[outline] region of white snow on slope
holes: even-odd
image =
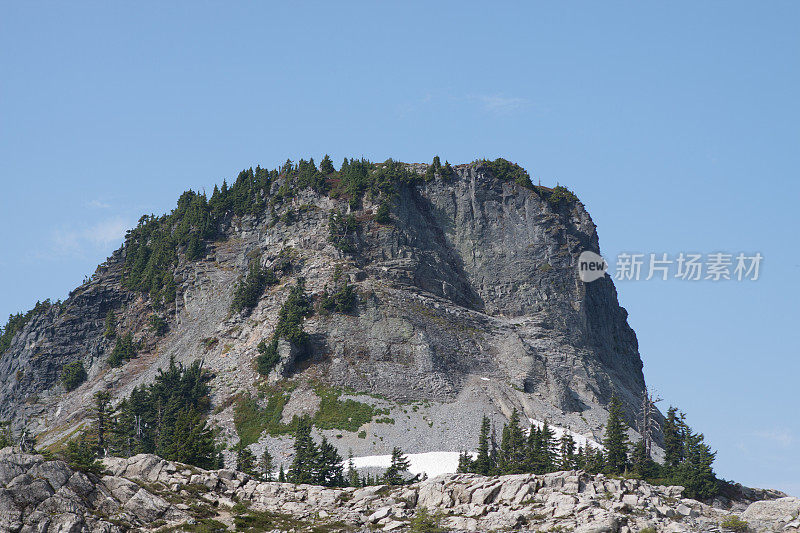
[[[443,474],[455,473],[458,466],[459,452],[435,451],[431,452],[405,454],[410,464],[409,472],[413,475],[425,473],[430,478]],[[381,468],[389,468],[391,461],[391,455],[373,455],[373,456],[353,457],[353,463],[356,468],[376,467]],[[589,437],[579,434],[567,429],[555,426],[549,426],[556,438],[560,439],[565,432],[570,433],[578,446],[590,446],[596,449],[603,449],[602,445]],[[544,422],[529,418],[531,424],[541,428]],[[469,452],[472,457],[476,456],[476,452]],[[347,460],[343,462],[346,469]]]
[[[602,450],[603,446],[592,438],[572,431],[568,429],[562,428],[557,426],[549,425],[550,430],[552,431],[556,439],[559,439],[566,433],[572,436],[576,444],[576,448],[589,446],[595,449]],[[529,418],[530,423],[540,429],[544,426],[544,422]]]
[[[410,464],[409,472],[414,475],[425,473],[429,477],[434,477],[443,474],[456,472],[458,464],[459,452],[452,452],[437,451],[412,454],[406,454]],[[390,466],[391,459],[391,455],[375,455],[373,456],[354,457],[353,461],[355,468],[374,467],[386,468]]]

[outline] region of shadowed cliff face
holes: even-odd
[[[47,443],[81,423],[93,392],[107,387],[119,399],[136,385],[150,381],[171,356],[184,363],[199,358],[217,374],[212,383],[216,405],[240,392],[255,391],[260,378],[252,367],[258,343],[272,334],[282,302],[297,277],[304,276],[307,290],[318,300],[325,287],[331,288],[339,271],[355,286],[358,297],[357,310],[348,314],[317,312],[302,325],[310,335],[310,348],[300,360],[285,361],[288,377],[303,391],[304,383],[325,384],[380,395],[390,402],[428,401],[442,408],[437,416],[458,420],[447,427],[431,424],[407,429],[416,436],[411,451],[474,446],[471,440],[482,413],[503,417],[516,407],[529,417],[560,422],[585,432],[597,432],[605,417],[602,407],[616,390],[632,415],[645,384],[636,340],[609,276],[586,285],[577,278],[576,261],[582,250],[600,251],[595,226],[579,201],[551,204],[538,192],[497,178],[483,165],[460,165],[452,177],[399,187],[391,208],[391,223],[379,224],[373,219],[377,206],[366,197],[363,208],[354,212],[357,222],[352,253],[345,254],[328,242],[330,211],[348,211],[347,202],[303,190],[291,202],[297,213],[290,224],[283,215],[289,204],[258,216],[230,217],[219,227],[224,237],[206,244],[206,256],[193,262],[182,257],[175,271],[179,296],[168,312],[169,332],[158,338],[145,326],[152,307],[145,296],[121,288],[125,248],[115,253],[88,283],[75,290],[67,301],[31,319],[0,358],[0,417],[23,421]],[[271,267],[289,257],[292,264],[278,284],[267,290],[249,317],[229,312],[234,286],[252,259]],[[102,336],[108,308],[118,312],[118,332],[130,331],[141,344],[139,356],[118,369],[110,369],[106,361],[115,341]],[[90,379],[68,394],[57,381],[63,364],[82,360]],[[408,441],[396,427],[371,427],[370,436],[386,436],[379,446]],[[230,409],[211,419],[231,433]],[[350,440],[346,434],[343,443],[368,451],[372,439]]]

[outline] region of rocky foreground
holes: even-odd
[[[0,453],[0,532],[81,532],[154,531],[216,531],[235,530],[258,531],[406,531],[414,525],[414,517],[426,511],[446,530],[463,531],[517,530],[526,531],[627,532],[650,531],[726,531],[723,526],[736,512],[752,531],[800,531],[800,498],[787,497],[744,503],[735,501],[729,511],[681,497],[682,487],[653,486],[634,480],[622,480],[572,471],[543,475],[522,475],[487,477],[469,474],[445,475],[404,487],[331,488],[254,480],[242,473],[229,470],[206,471],[143,454],[126,459],[109,458],[105,461],[107,472],[100,476],[73,471],[61,460],[46,460],[43,456],[13,453],[8,448]]]

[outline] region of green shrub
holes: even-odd
[[[136,347],[132,339],[132,334],[129,332],[122,337],[117,339],[116,345],[108,359],[109,366],[118,367],[120,366],[129,360],[136,357]]]
[[[272,269],[263,268],[260,264],[260,259],[257,258],[251,261],[250,267],[248,273],[236,286],[231,304],[231,311],[236,312],[244,311],[247,315],[257,304],[267,286],[274,285],[278,281],[276,275]]]
[[[247,514],[234,516],[234,524],[236,531],[242,531],[254,533],[258,532],[277,531],[300,531],[309,525],[305,522],[296,518],[290,514],[268,511],[249,511]]]
[[[75,389],[87,379],[87,373],[81,360],[64,365],[62,369],[60,380],[67,391],[71,391]]]
[[[388,201],[382,201],[379,206],[376,212],[375,221],[381,224],[388,224],[391,222],[390,213],[390,207]]]
[[[152,314],[149,318],[149,325],[154,334],[158,336],[162,336],[167,330],[167,323],[164,318],[156,314]]]
[[[440,513],[431,513],[424,507],[419,508],[410,522],[410,532],[415,533],[443,533],[447,531],[441,524],[442,521]]]
[[[104,331],[103,335],[107,338],[112,338],[116,336],[116,319],[115,315],[113,311],[109,309],[106,315],[104,327]]]
[[[14,444],[13,440],[13,436],[11,431],[10,422],[4,421],[0,423],[0,449],[10,446]]]
[[[313,310],[309,299],[305,293],[305,282],[303,278],[298,278],[296,285],[291,289],[288,297],[279,311],[278,322],[275,329],[274,338],[284,338],[298,347],[304,346],[308,340],[308,335],[302,328],[303,319],[307,316],[311,314]]]
[[[355,292],[352,285],[348,284],[346,281],[334,292],[329,295],[326,289],[322,295],[320,304],[322,308],[332,312],[347,313],[351,311],[355,308],[356,300]]]
[[[290,398],[290,391],[280,387],[272,387],[265,398],[266,404],[262,408],[256,399],[250,396],[243,396],[238,399],[234,408],[234,423],[242,445],[247,446],[258,441],[260,436],[264,431],[273,436],[291,434],[296,426],[297,418],[286,424],[282,422],[283,410]],[[318,387],[314,390],[321,399],[319,408],[312,419],[313,425],[321,429],[336,429],[354,432],[362,425],[369,422],[374,416],[388,414],[388,410],[377,409],[367,404],[350,399],[341,400],[342,391],[336,388]],[[365,438],[366,434],[362,437],[360,432],[359,438]]]
[[[527,188],[534,189],[532,182],[528,173],[524,168],[503,158],[499,158],[493,161],[483,160],[481,163],[488,167],[494,176],[498,179],[505,181],[510,181]]]
[[[62,453],[64,461],[73,469],[86,473],[101,474],[105,469],[102,463],[97,460],[95,444],[87,440],[86,436],[82,434],[80,437],[70,440],[67,444]]]
[[[722,522],[720,523],[720,527],[731,531],[741,532],[745,532],[749,530],[749,525],[747,521],[741,519],[736,515],[732,515]]]
[[[257,347],[259,354],[256,359],[256,368],[260,375],[267,376],[279,362],[278,347],[278,342],[275,338],[269,343],[263,340],[259,343]]]
[[[578,200],[577,196],[567,188],[559,185],[552,189],[552,191],[547,198],[548,203],[556,207],[570,204]]]
[[[336,209],[329,214],[329,233],[328,240],[338,249],[345,253],[351,253],[355,251],[355,241],[357,233],[357,222],[355,218],[352,214],[344,215]]]

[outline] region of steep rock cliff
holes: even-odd
[[[550,421],[596,438],[606,417],[604,408],[614,391],[622,398],[631,422],[645,385],[637,342],[609,276],[586,285],[577,276],[576,259],[583,250],[600,251],[595,225],[579,200],[552,202],[544,188],[526,187],[497,177],[487,164],[456,165],[451,176],[398,185],[388,221],[377,223],[378,199],[367,194],[360,208],[305,187],[289,199],[253,215],[225,216],[199,259],[189,261],[182,253],[174,270],[178,296],[161,310],[170,324],[167,334],[158,337],[146,326],[154,304],[147,295],[126,289],[123,283],[128,245],[115,252],[88,282],[73,291],[68,299],[31,318],[0,357],[0,418],[11,418],[17,428],[24,424],[45,445],[54,444],[86,423],[86,410],[95,391],[108,388],[117,399],[129,394],[133,386],[150,382],[171,357],[184,364],[199,358],[215,373],[212,422],[221,428],[220,440],[237,441],[233,418],[234,398],[262,390],[267,382],[291,383],[282,418],[319,409],[320,387],[334,387],[345,396],[388,412],[382,423],[373,419],[355,430],[325,429],[341,450],[351,449],[358,455],[384,452],[399,443],[408,452],[474,448],[474,434],[483,413],[500,425],[516,407],[528,418]],[[347,278],[357,291],[357,310],[346,314],[317,311],[302,324],[310,336],[309,347],[298,356],[282,348],[284,374],[263,378],[253,369],[258,342],[271,337],[279,310],[295,280],[301,276],[316,301],[340,279]],[[269,287],[249,315],[229,311],[234,289],[252,261],[284,270],[277,285]],[[108,309],[116,312],[118,332],[129,331],[140,345],[137,357],[117,369],[106,362],[115,341],[102,335]],[[347,254],[329,240],[331,212],[352,210],[356,223]],[[87,382],[68,394],[58,380],[63,365],[80,359],[89,373]],[[278,446],[287,455],[285,438],[264,432],[256,446]],[[279,191],[287,178],[279,177],[270,184],[273,192]],[[423,174],[426,164],[406,167]]]

